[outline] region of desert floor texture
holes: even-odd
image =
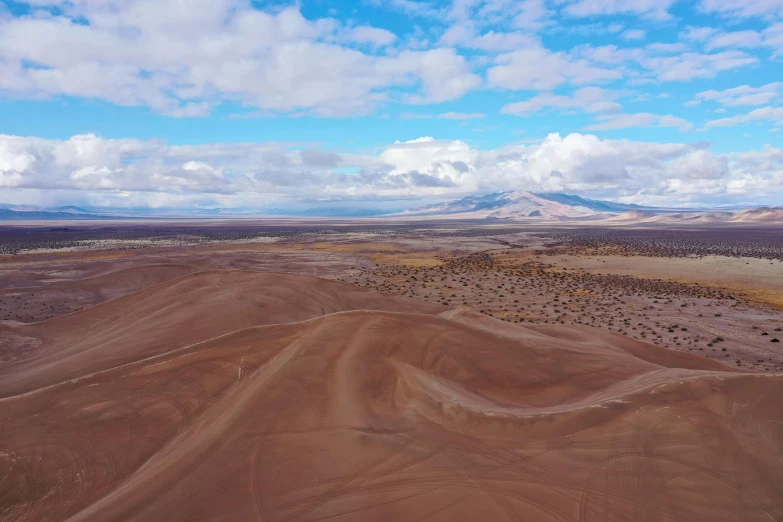
[[[0,520],[7,521],[513,521],[783,521],[783,232],[780,228],[588,228],[523,224],[339,222],[171,222],[161,223],[32,223],[0,227]]]

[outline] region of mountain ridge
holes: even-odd
[[[633,204],[627,204],[588,199],[580,196],[561,193],[534,193],[526,191],[503,191],[480,196],[470,196],[448,202],[430,205],[404,212],[408,215],[424,215],[429,214],[464,215],[470,217],[496,219],[511,218],[583,218],[606,212],[615,213],[627,211],[652,209]]]
[[[763,207],[731,210],[725,209],[669,209],[588,199],[581,196],[561,193],[534,193],[526,191],[502,191],[480,196],[469,196],[459,199],[425,206],[399,213],[395,216],[458,218],[463,219],[535,219],[656,223],[783,223],[783,207]]]
[[[19,210],[4,208],[0,208],[0,221],[16,221],[39,220],[92,220],[115,219],[122,219],[121,216],[109,214],[105,215],[77,212],[72,209],[76,207],[67,207],[63,210]]]

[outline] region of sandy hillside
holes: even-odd
[[[667,350],[614,334],[578,326],[519,326],[478,314],[364,290],[342,283],[298,275],[236,271],[210,271],[181,276],[74,313],[32,324],[1,322],[0,409],[0,520],[415,521],[533,520],[540,521],[763,521],[783,519],[783,378],[732,369],[710,359]]]
[[[25,322],[35,322],[71,312],[144,289],[193,272],[195,268],[185,265],[162,263],[115,270],[106,273],[88,274],[83,278],[81,273],[52,271],[42,280],[14,281],[8,274],[18,275],[21,271],[12,271],[0,272],[5,288],[0,288],[0,319],[21,319]],[[4,307],[8,304],[16,304],[16,312],[13,317]],[[19,296],[24,296],[24,302],[13,303]]]
[[[264,273],[233,270],[220,270],[191,273],[81,311],[32,324],[0,324],[0,333],[27,349],[0,347],[0,359],[9,362],[0,367],[0,397],[26,392],[61,381],[153,356],[252,326],[296,322],[327,314],[349,310],[379,310],[441,312],[441,306],[364,290],[343,283],[311,277],[278,273]],[[115,273],[116,278],[125,280],[128,271]]]

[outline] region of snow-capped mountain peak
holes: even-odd
[[[619,205],[605,202],[586,200],[579,197],[562,194],[537,194],[526,191],[507,191],[481,196],[470,196],[454,201],[431,205],[405,212],[410,215],[447,215],[475,219],[537,218],[552,219],[568,219],[589,217],[603,211],[627,210],[631,206]],[[612,204],[623,208],[612,208]]]

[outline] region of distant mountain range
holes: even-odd
[[[197,218],[245,218],[269,216],[285,216],[307,218],[357,218],[370,217],[394,219],[428,217],[435,219],[509,219],[600,222],[608,224],[635,223],[647,223],[652,224],[744,222],[755,223],[783,223],[783,208],[761,208],[745,210],[711,210],[699,209],[681,210],[649,207],[583,198],[576,195],[557,193],[533,193],[525,191],[506,191],[480,196],[470,196],[447,202],[429,205],[401,212],[391,213],[375,209],[324,206],[319,208],[254,210],[250,209],[193,209],[188,211],[173,209],[123,209],[121,215],[105,208],[85,208],[70,206],[47,209],[19,206],[0,207],[0,221],[47,220],[80,220]]]
[[[783,208],[762,208],[743,210],[719,210],[713,211],[701,209],[680,210],[649,207],[583,198],[579,196],[559,193],[534,193],[523,191],[505,191],[482,196],[470,196],[458,200],[425,206],[396,214],[398,216],[468,219],[532,219],[570,221],[574,220],[605,223],[648,223],[652,224],[701,223],[783,223]]]
[[[72,206],[49,208],[41,208],[25,206],[8,206],[0,207],[0,221],[81,220],[155,219],[191,218],[198,219],[223,218],[261,218],[265,216],[284,217],[318,217],[353,218],[380,216],[391,213],[378,209],[324,206],[319,208],[291,209],[281,208],[254,209],[250,208],[208,208],[180,209],[158,208],[154,209],[138,208],[124,208],[118,211],[106,208],[92,208],[88,209]]]
[[[431,205],[407,211],[401,214],[410,215],[450,215],[456,217],[483,219],[530,218],[564,219],[587,218],[602,213],[616,213],[648,209],[638,205],[587,199],[574,195],[555,193],[533,193],[525,191],[505,191],[482,196],[470,196],[454,201]]]
[[[92,214],[82,210],[77,207],[66,207],[50,210],[19,209],[18,207],[13,209],[7,208],[0,208],[0,221],[15,221],[38,220],[93,220],[118,219],[117,216],[97,214]]]

